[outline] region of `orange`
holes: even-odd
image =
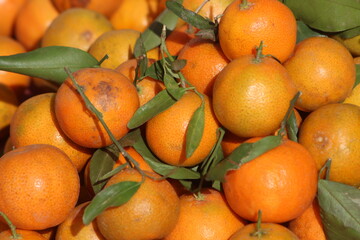
[[[0,83],[9,86],[16,94],[19,100],[23,100],[26,90],[29,88],[30,84],[30,77],[28,76],[11,72],[3,71],[0,70]],[[26,51],[23,45],[17,41],[12,38],[5,36],[0,36],[0,56],[5,56],[17,54],[26,52]]]
[[[102,34],[113,29],[113,27],[108,19],[103,15],[99,13],[92,10],[81,8],[71,8],[59,14],[53,21],[44,34],[41,43],[41,47],[52,46],[65,46],[78,48],[87,51],[92,43]]]
[[[55,226],[63,222],[74,207],[78,198],[80,185],[78,173],[76,169],[70,160],[63,151],[53,146],[44,144],[35,144],[18,148],[7,153],[0,158],[0,211],[6,214],[12,223],[17,227],[21,229],[32,230],[41,230]]]
[[[152,168],[151,168],[141,155],[132,147],[126,147],[125,150],[139,165],[140,169],[151,172],[153,172]],[[126,163],[125,157],[121,154],[120,154],[118,159],[114,165],[113,169],[121,165]]]
[[[172,232],[163,239],[165,240],[228,240],[230,236],[240,228],[244,226],[244,221],[237,216],[229,207],[222,193],[213,189],[204,189],[197,195],[191,193],[183,194],[180,198],[180,214],[178,222]]]
[[[326,240],[326,239],[320,214],[320,209],[318,203],[316,198],[311,205],[297,218],[289,222],[289,229],[296,234],[299,238],[299,240]]]
[[[260,227],[263,232],[258,236],[257,236],[253,234],[257,232],[256,223],[251,223],[253,224],[249,224],[242,228],[237,231],[229,240],[256,240],[260,239],[269,240],[299,240],[299,238],[292,232],[287,228],[279,224],[271,223],[262,223]]]
[[[354,60],[355,65],[356,64],[360,64],[360,57],[355,57]]]
[[[8,128],[10,124],[10,122],[17,108],[18,102],[16,97],[13,91],[8,87],[6,85],[0,84],[0,139],[1,139],[8,134]]]
[[[126,240],[140,239],[145,240],[162,239],[169,234],[174,227],[178,219],[180,207],[179,199],[175,191],[169,182],[165,180],[155,180],[161,176],[154,173],[146,172],[150,177],[146,177],[137,191],[128,202],[120,206],[108,208],[97,217],[97,222],[99,230],[107,240],[115,240],[119,239]],[[133,169],[126,169],[111,178],[105,186],[105,188],[117,183],[127,181],[131,181],[140,182],[143,177],[139,172]]]
[[[0,221],[0,233],[4,231],[4,230],[8,230],[9,228],[7,224]]]
[[[204,96],[205,106],[205,121],[203,135],[199,145],[190,158],[186,158],[186,135],[188,126],[191,118],[195,111],[201,105],[201,100],[199,96],[193,92],[187,92],[173,105],[169,108],[148,121],[146,125],[146,139],[150,148],[156,156],[166,163],[179,166],[193,166],[203,161],[210,152],[217,139],[217,129],[219,125],[212,110],[212,107],[208,97]]]
[[[84,8],[96,11],[106,16],[110,16],[112,14],[122,1],[122,0],[91,0],[85,0],[87,1],[79,0],[52,0],[52,2],[57,9],[61,12],[62,12],[70,8]]]
[[[149,77],[145,77],[140,81],[137,82],[136,86],[138,93],[140,103],[140,107],[146,103],[150,100],[158,93],[164,89],[165,89],[165,85],[162,82]],[[121,73],[127,77],[132,82],[134,81],[135,77],[136,70],[137,64],[137,60],[135,59],[128,59],[130,60],[124,62],[118,66],[115,70]],[[155,60],[151,59],[149,59],[149,64],[151,64],[155,62]]]
[[[102,68],[84,68],[73,73],[74,78],[83,89],[83,91],[95,108],[102,113],[103,119],[116,139],[123,137],[129,131],[127,124],[139,106],[139,100],[135,86],[123,75],[113,70]],[[98,148],[110,145],[112,141],[96,116],[87,109],[83,100],[75,88],[70,78],[67,78],[61,86],[56,94],[55,103],[55,113],[60,127],[69,138],[78,145],[89,148]]]
[[[4,0],[0,2],[0,16],[2,16],[2,18],[0,28],[0,35],[12,37],[14,28],[14,23],[17,17],[18,17],[18,13],[19,11],[26,1],[24,0]]]
[[[330,171],[330,180],[340,182],[358,187],[360,186],[360,176],[358,173],[360,170],[360,151],[358,144],[360,141],[360,107],[352,104],[340,103],[335,103],[323,106],[309,114],[304,120],[299,130],[299,143],[303,145],[311,153],[317,164],[318,170],[322,167],[327,159],[331,158],[332,160]]]
[[[229,131],[226,131],[221,143],[221,146],[225,157],[229,156],[238,146],[246,140],[248,139],[246,138],[241,138],[234,134]]]
[[[297,26],[295,17],[290,9],[285,5],[279,1],[275,0],[235,0],[227,7],[221,19],[219,26],[219,40],[222,50],[229,59],[235,59],[241,56],[251,54],[255,51],[255,47],[262,41],[264,41],[264,54],[270,54],[274,56],[282,62],[289,58],[293,51],[296,43]]]
[[[14,147],[11,141],[10,137],[8,137],[5,143],[3,151],[4,154],[14,149]]]
[[[19,12],[15,25],[15,36],[18,41],[22,43],[27,50],[32,50],[39,47],[41,38],[42,38],[46,30],[52,22],[59,14],[55,8],[50,0],[27,0],[24,5]]]
[[[195,34],[196,30],[195,28],[191,28],[193,32],[190,31],[189,26],[186,24],[179,27],[177,27],[167,36],[166,41],[165,40],[167,49],[171,55],[176,56],[178,55],[180,51],[184,46],[184,45],[192,39],[195,38]]]
[[[296,87],[302,93],[294,106],[303,111],[312,111],[321,106],[331,103],[341,102],[349,95],[355,82],[355,68],[353,58],[347,49],[340,43],[333,39],[325,37],[312,37],[304,40],[297,45],[292,57],[287,60],[284,65]]]
[[[189,41],[182,49],[179,53],[178,59],[185,59],[186,63],[185,67],[181,71],[181,72],[189,83],[193,85],[199,92],[207,95],[211,97],[212,95],[214,82],[219,73],[222,71],[229,61],[223,53],[221,49],[219,44],[214,42],[210,40],[205,40],[200,38],[196,38]]]
[[[213,91],[213,105],[216,116],[222,125],[237,136],[244,138],[259,136],[265,136],[274,133],[279,127],[290,105],[291,100],[295,94],[295,90],[290,78],[286,70],[282,65],[272,58],[266,57],[259,59],[251,55],[247,55],[238,58],[230,62],[220,73],[215,81]]]
[[[54,227],[42,230],[38,230],[37,232],[41,234],[45,239],[50,240],[55,240],[56,230],[57,230],[57,226]]]
[[[12,119],[10,127],[10,135],[12,144],[17,148],[23,146],[34,144],[49,144],[55,146],[64,151],[71,160],[79,172],[83,168],[92,154],[92,150],[81,147],[72,142],[63,132],[59,126],[55,116],[54,104],[55,98],[55,93],[46,93],[31,97],[20,105]]]
[[[34,231],[25,230],[17,229],[16,232],[22,237],[18,239],[27,240],[47,240],[42,235]],[[14,239],[10,230],[8,230],[0,233],[0,240],[12,240]]]
[[[96,221],[92,221],[89,225],[84,225],[82,220],[84,213],[85,208],[88,206],[89,202],[85,202],[75,207],[68,217],[67,217],[65,221],[60,224],[57,229],[56,236],[56,240],[79,240],[83,239],[92,240],[106,240],[101,234],[97,226]]]
[[[224,180],[223,187],[226,198],[231,208],[241,217],[247,220],[256,221],[257,217],[258,211],[262,210],[262,222],[281,223],[286,222],[295,218],[302,214],[309,206],[314,199],[317,189],[317,171],[316,164],[309,151],[301,145],[299,143],[284,139],[280,145],[269,151],[242,165],[238,169],[228,171]],[[260,138],[253,138],[245,142],[256,142]]]

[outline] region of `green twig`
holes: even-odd
[[[2,216],[6,222],[10,229],[12,236],[11,238],[14,239],[22,239],[22,236],[16,232],[16,228],[12,223],[8,217],[4,213],[0,211],[0,216]]]

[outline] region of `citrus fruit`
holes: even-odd
[[[334,36],[333,38],[343,44],[350,52],[354,57],[360,56],[360,35],[355,36],[350,38],[343,38],[339,36]]]
[[[12,118],[17,108],[18,102],[16,97],[13,91],[8,87],[6,85],[0,84],[0,139],[7,135],[8,133],[8,128],[10,124]]]
[[[165,41],[167,49],[172,56],[177,56],[182,48],[183,48],[185,44],[195,37],[195,32],[198,31],[194,28],[189,29],[189,25],[186,24],[175,28],[167,37]]]
[[[224,157],[226,157],[230,155],[239,145],[248,139],[246,138],[241,138],[234,134],[229,131],[226,131],[222,140],[221,145],[224,155]]]
[[[9,37],[13,35],[15,21],[18,16],[19,11],[26,1],[24,0],[5,0],[0,2],[0,14],[2,17],[2,21],[0,27],[0,35],[6,36],[10,36]]]
[[[140,169],[151,172],[153,172],[152,168],[149,165],[139,153],[132,147],[126,147],[125,150],[139,165]],[[114,168],[126,163],[125,157],[121,154],[120,153],[118,159],[115,163],[113,167]]]
[[[123,0],[85,0],[87,1],[79,0],[51,0],[54,6],[61,12],[71,8],[84,8],[96,11],[106,16],[110,16],[112,14],[122,1]]]
[[[25,240],[47,240],[43,236],[35,231],[25,230],[17,229],[16,231],[20,236],[19,240],[20,239]],[[0,233],[0,240],[12,240],[14,239],[11,231],[9,230],[7,230]]]

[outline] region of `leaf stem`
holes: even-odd
[[[262,212],[260,209],[258,212],[258,219],[256,224],[256,228],[254,232],[250,233],[250,236],[257,237],[260,239],[261,237],[262,239],[262,236],[267,234],[267,232],[261,228],[262,218]]]
[[[12,236],[11,238],[14,239],[22,239],[22,236],[16,232],[16,228],[10,220],[4,213],[0,211],[0,216],[3,217],[10,229]]]

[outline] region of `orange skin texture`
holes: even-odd
[[[119,239],[126,240],[131,240],[135,239],[144,240],[162,239],[169,234],[172,229],[174,228],[179,216],[180,206],[179,199],[175,191],[171,185],[167,180],[155,180],[146,176],[140,187],[130,200],[121,206],[108,208],[97,217],[97,223],[100,231],[107,240],[115,240]],[[105,188],[113,184],[125,181],[133,181],[140,182],[142,178],[141,174],[137,171],[133,169],[125,169],[112,177],[105,186]],[[154,173],[144,172],[154,178],[161,179],[160,175]]]
[[[324,165],[327,159],[332,158],[330,172],[330,180],[359,187],[360,185],[360,178],[359,174],[360,168],[360,151],[359,147],[360,137],[360,107],[356,105],[344,103],[335,103],[323,106],[309,114],[304,120],[299,130],[299,135],[298,140],[311,154],[315,160],[319,169]]]
[[[51,1],[56,8],[61,12],[62,12],[70,8],[84,8],[96,11],[104,15],[109,17],[116,9],[122,1],[123,0],[84,0],[51,0]]]
[[[75,207],[66,219],[66,220],[59,225],[56,232],[56,240],[82,240],[80,239],[87,240],[106,240],[101,234],[97,226],[96,221],[92,221],[89,225],[84,225],[82,220],[84,213],[85,208],[88,206],[89,202],[85,202]]]
[[[83,87],[83,91],[95,108],[102,113],[105,122],[117,140],[127,134],[128,131],[127,124],[139,106],[139,100],[135,86],[123,75],[113,70],[102,68],[85,68],[73,73],[73,74],[79,85]],[[110,145],[112,141],[96,116],[87,109],[83,100],[75,88],[70,78],[67,78],[60,87],[56,95],[55,102],[55,113],[60,127],[69,138],[78,145],[89,148],[98,148]]]
[[[303,111],[311,112],[321,106],[331,103],[341,102],[350,94],[354,84],[356,75],[354,61],[349,51],[340,43],[333,39],[324,37],[314,37],[303,40],[296,47],[293,56],[286,61],[284,65],[296,87],[302,93],[294,106]]]
[[[40,41],[44,34],[46,30],[50,25],[53,20],[59,15],[58,11],[57,11],[50,0],[27,0],[24,5],[20,10],[15,24],[15,36],[17,40],[23,44],[25,48],[29,51],[39,47]]]
[[[242,218],[255,222],[257,219],[258,210],[262,210],[262,222],[281,223],[291,220],[297,217],[307,209],[315,197],[317,189],[317,170],[315,161],[307,150],[301,145],[290,140],[284,139],[281,145],[244,164],[237,169],[228,171],[225,177],[223,185],[225,195],[228,202],[232,209]],[[253,138],[248,141],[255,142],[260,138]]]
[[[186,134],[188,125],[192,116],[195,111],[201,104],[201,100],[199,96],[193,92],[187,92],[173,105],[169,108],[148,121],[146,125],[146,139],[150,148],[159,159],[171,165],[182,166],[193,166],[203,161],[210,152],[217,139],[217,129],[219,125],[212,110],[211,104],[208,97],[204,96],[205,104],[205,124],[202,138],[198,147],[190,157],[186,159]]]
[[[247,55],[234,60],[227,65],[220,73],[215,81],[213,91],[213,107],[217,118],[222,125],[237,136],[244,138],[259,136],[265,136],[274,133],[279,127],[290,105],[290,101],[296,93],[295,89],[285,68],[274,59],[266,57],[262,59],[260,63],[254,63],[255,56]]]
[[[17,17],[18,17],[18,13],[19,11],[26,1],[27,0],[4,0],[0,2],[0,12],[1,20],[0,31],[0,35],[5,36],[12,36],[14,28],[14,24]]]
[[[34,144],[49,144],[57,147],[65,152],[74,164],[78,171],[80,172],[85,165],[87,161],[93,153],[92,149],[89,149],[79,146],[70,140],[61,129],[56,119],[54,107],[55,93],[45,93],[30,98],[21,104],[13,117],[10,126],[10,135],[12,144],[17,148],[23,146]]]
[[[273,223],[262,223],[261,225],[261,229],[265,231],[267,233],[260,236],[262,237],[252,236],[250,235],[255,232],[256,232],[256,223],[251,223],[253,224],[249,224],[242,228],[233,235],[229,240],[255,240],[259,239],[270,240],[300,240],[296,235],[287,228],[281,225]]]
[[[6,85],[0,84],[0,110],[1,108],[0,115],[0,139],[1,139],[8,134],[8,128],[10,124],[12,118],[17,109],[18,102],[16,97],[13,91],[8,87]]]
[[[65,153],[59,149],[53,146],[44,144],[35,144],[18,148],[7,153],[0,158],[0,211],[6,214],[12,223],[18,228],[28,230],[43,230],[57,225],[64,221],[68,215],[75,206],[79,195],[80,184],[78,172],[75,167]]]
[[[184,59],[187,61],[185,67],[181,71],[181,72],[189,83],[193,85],[199,92],[208,95],[210,98],[212,95],[214,82],[219,73],[222,71],[229,61],[223,53],[221,49],[219,44],[214,42],[210,40],[205,40],[200,38],[196,38],[191,40],[183,47],[178,56],[178,59]]]
[[[194,32],[192,33],[188,32],[189,28],[190,27],[186,24],[179,27],[176,27],[167,37],[165,41],[166,42],[166,46],[170,54],[174,56],[177,56],[186,43],[190,41],[191,39],[195,38],[195,34],[196,30],[195,28],[192,28]]]
[[[248,0],[249,8],[241,9],[242,0],[236,0],[231,3],[224,12],[219,25],[219,40],[221,47],[225,54],[230,59],[235,59],[241,56],[254,53],[256,47],[262,40],[264,43],[264,54],[270,54],[274,56],[283,63],[293,52],[296,42],[296,35],[297,29],[296,20],[292,12],[287,6],[276,0]]]
[[[20,240],[45,240],[47,239],[40,234],[34,231],[25,230],[17,229],[16,230],[17,234],[20,234],[21,236]],[[0,233],[0,240],[14,240],[14,239],[10,230],[8,230]]]
[[[229,237],[240,228],[244,226],[245,221],[240,218],[231,210],[226,201],[223,194],[213,189],[203,189],[201,192],[201,199],[197,199],[195,195],[191,193],[183,194],[180,198],[180,217],[174,229],[164,240],[191,240],[195,239],[200,240],[228,240]]]
[[[296,234],[299,238],[299,240],[326,240],[326,239],[320,214],[320,208],[316,198],[311,205],[297,218],[289,222],[289,229]]]

